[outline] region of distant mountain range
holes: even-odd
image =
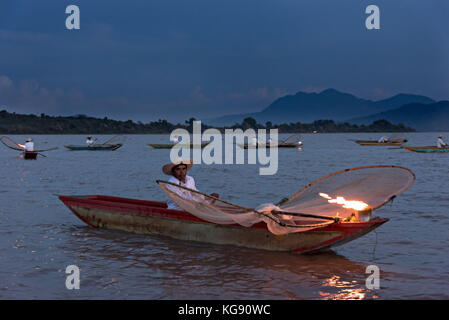
[[[424,96],[411,94],[399,94],[387,99],[376,101],[359,98],[351,94],[340,92],[334,89],[327,89],[319,93],[313,93],[299,92],[294,95],[287,95],[276,100],[261,112],[229,115],[213,119],[204,120],[205,123],[217,126],[230,125],[241,122],[245,117],[251,117],[255,119],[260,123],[265,123],[269,121],[274,124],[279,123],[288,123],[295,122],[308,123],[322,119],[329,119],[339,122],[345,122],[349,119],[355,119],[364,123],[366,117],[399,108],[405,105],[416,103],[423,105],[437,103],[434,100]],[[407,125],[413,125],[403,121],[399,115],[398,121],[403,122]]]
[[[378,113],[368,116],[348,120],[349,123],[359,124],[369,124],[377,120],[383,119],[396,124],[401,123],[414,128],[419,131],[449,131],[449,101],[440,101],[440,102],[429,104],[415,103],[407,104],[395,109]]]

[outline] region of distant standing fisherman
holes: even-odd
[[[446,147],[449,145],[442,140],[442,135],[439,135],[438,138],[437,143],[437,147],[440,148]]]

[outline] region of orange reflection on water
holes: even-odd
[[[357,281],[352,281],[352,282],[341,280],[341,277],[335,275],[330,278],[324,280],[323,286],[327,286],[335,288],[342,288],[336,293],[334,293],[319,291],[319,294],[323,300],[333,299],[331,300],[360,300],[365,299],[368,290],[364,288],[357,285]]]

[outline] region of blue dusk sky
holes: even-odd
[[[370,1],[356,0],[145,0],[116,1],[110,0],[59,1],[49,0],[1,0],[0,5],[0,108],[11,112],[59,115],[85,114],[98,117],[147,122],[162,118],[177,122],[193,117],[204,119],[228,114],[260,111],[281,96],[299,91],[318,92],[330,87],[363,98],[378,100],[400,93],[422,94],[437,100],[449,99],[449,0],[374,0]],[[365,27],[366,7],[373,4],[380,8],[380,30],[369,30]],[[66,29],[66,7],[73,4],[80,8],[80,30]]]

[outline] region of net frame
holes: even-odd
[[[266,222],[269,229],[273,232],[273,226],[270,222],[278,225],[282,228],[309,229],[317,228],[333,224],[339,221],[338,217],[334,219],[329,219],[329,217],[322,217],[315,215],[296,213],[298,212],[292,213],[280,210],[272,210],[271,212],[267,213],[251,208],[246,207],[209,195],[205,193],[182,186],[171,182],[160,180],[155,180],[158,184],[170,198],[183,208],[176,200],[177,199],[172,197],[167,193],[167,189],[161,185],[165,184],[186,190],[195,194],[200,195],[217,203],[217,201],[241,211],[240,213],[249,213],[253,212],[264,218],[254,222],[250,225],[262,221]],[[315,220],[326,220],[328,221],[309,224],[305,223],[301,224],[289,224],[282,216],[302,217],[302,215]],[[172,192],[172,195],[182,198],[179,194]],[[278,232],[275,234],[284,234],[290,232]],[[234,220],[233,223],[241,224],[238,220]],[[194,215],[195,214],[187,210],[185,210]]]
[[[393,133],[388,137],[388,141],[393,142],[407,142],[407,139],[406,139],[404,134],[400,132],[395,132],[397,133]]]
[[[125,136],[121,135],[116,135],[111,138],[103,143],[99,143],[98,145],[111,145],[122,144],[125,139]]]
[[[24,151],[26,149],[22,147],[21,147],[14,141],[8,137],[4,136],[3,135],[0,139],[1,142],[6,146],[14,150],[20,151]]]

